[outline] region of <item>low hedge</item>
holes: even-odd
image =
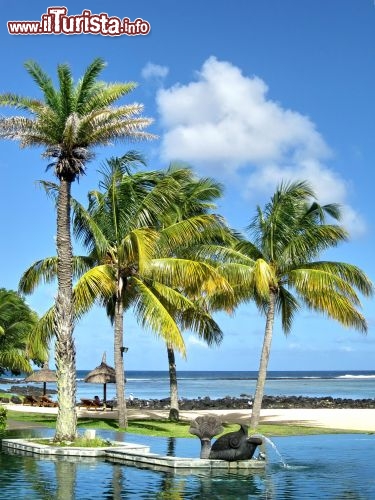
[[[6,427],[7,415],[7,411],[4,407],[0,406],[0,431],[5,429]]]

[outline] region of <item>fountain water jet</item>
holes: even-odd
[[[281,454],[276,445],[271,439],[261,434],[257,434],[256,436],[262,439],[263,443],[266,444],[270,445],[270,446],[273,450],[279,459],[279,460],[284,468],[288,468],[289,467],[288,465]]]

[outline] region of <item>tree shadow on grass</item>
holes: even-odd
[[[34,414],[31,416],[25,416],[21,418],[13,418],[11,417],[7,419],[7,424],[8,428],[14,428],[12,427],[21,428],[22,426],[27,427],[54,427],[56,423],[56,416],[46,416]]]
[[[172,432],[177,435],[185,435],[186,428],[190,425],[185,422],[175,422],[172,424],[170,421],[164,420],[143,420],[129,420],[129,426],[126,430],[130,432],[140,432],[151,435],[156,432],[160,436],[170,436]],[[171,424],[174,427],[171,430]]]
[[[119,430],[118,423],[116,420],[109,419],[91,418],[83,417],[85,418],[79,418],[77,423],[78,427],[94,428],[99,429],[110,429],[118,431]]]

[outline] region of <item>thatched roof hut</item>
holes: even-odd
[[[25,379],[25,382],[30,383],[28,382],[37,383],[43,383],[43,395],[46,395],[46,386],[47,382],[51,382],[56,383],[57,380],[55,371],[49,369],[48,363],[45,363],[42,368],[43,369],[35,371]]]
[[[115,369],[112,367],[106,364],[106,353],[104,353],[101,364],[90,372],[84,379],[85,382],[90,383],[103,384],[103,402],[106,403],[106,383],[116,383]]]

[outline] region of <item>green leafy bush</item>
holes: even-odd
[[[0,406],[0,431],[5,429],[6,425],[7,415],[7,411],[4,407]]]

